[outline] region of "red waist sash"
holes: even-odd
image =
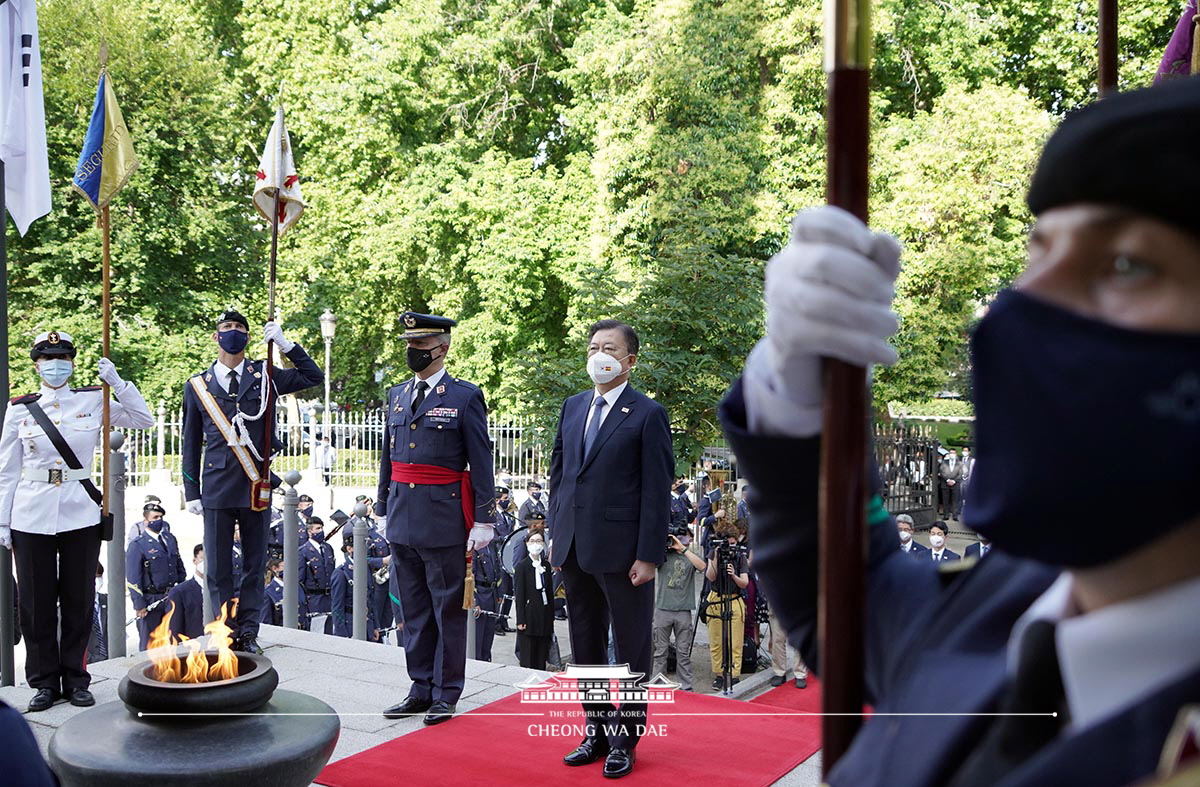
[[[391,466],[391,480],[395,482],[414,484],[445,484],[460,482],[460,494],[465,526],[468,534],[474,523],[474,499],[469,473],[464,471],[455,471],[435,465],[406,463],[392,461]]]

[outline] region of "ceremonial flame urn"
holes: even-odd
[[[268,657],[230,651],[224,630],[204,640],[193,640],[150,648],[150,659],[131,667],[117,689],[121,701],[96,706],[71,718],[56,731],[49,744],[49,763],[64,787],[160,787],[164,785],[309,785],[332,756],[340,731],[340,719],[329,705],[305,694],[277,689],[279,677]],[[209,626],[223,626],[223,617]]]

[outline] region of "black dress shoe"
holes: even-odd
[[[231,650],[258,655],[263,655],[263,649],[258,644],[254,635],[246,634],[235,637]]]
[[[429,710],[433,703],[431,699],[422,699],[410,696],[402,702],[384,711],[383,714],[385,718],[394,719],[404,718],[421,714]]]
[[[580,766],[589,764],[607,755],[610,749],[607,739],[597,738],[585,738],[576,748],[563,758],[563,762],[569,766]]]
[[[795,688],[800,689],[805,689],[807,684],[805,677],[797,677],[794,681]]]
[[[38,712],[46,710],[52,706],[62,695],[57,690],[50,688],[40,688],[28,705],[28,712]]]
[[[636,755],[634,749],[613,748],[607,756],[604,764],[603,775],[608,778],[620,778],[630,773],[636,760]]]
[[[455,713],[456,707],[440,700],[433,702],[423,720],[424,725],[434,725],[442,723],[451,719]]]
[[[89,707],[95,705],[95,700],[93,694],[87,689],[81,688],[77,688],[66,691],[66,696],[70,703],[75,706],[82,707]]]
[[[780,675],[773,675],[769,682],[772,687],[777,687],[782,686],[784,680],[784,676]]]

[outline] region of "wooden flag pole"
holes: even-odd
[[[102,236],[102,353],[104,358],[110,358],[111,346],[111,271],[110,248],[110,209],[106,203],[102,209],[100,221]],[[106,522],[110,514],[110,448],[109,441],[111,432],[110,413],[110,388],[107,382],[102,382],[102,444],[101,448],[102,462],[102,522]]]
[[[1117,0],[1099,0],[1098,19],[1098,87],[1100,96],[1103,97],[1117,91],[1118,76],[1118,4]]]
[[[865,369],[832,359],[824,360],[824,405],[819,496],[819,568],[818,643],[823,692],[822,771],[827,775],[849,747],[860,726],[864,698],[864,638],[866,543],[865,523],[868,396]],[[869,0],[826,0],[827,142],[827,202],[847,210],[866,222],[868,190],[869,76],[871,41]]]

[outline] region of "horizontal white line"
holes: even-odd
[[[1005,717],[1009,716],[1028,717],[1057,717],[1058,713],[1034,713],[1030,712],[1014,713],[993,712],[989,713],[955,713],[951,712],[939,713],[928,712],[858,713],[785,712],[747,713],[736,712],[732,713],[683,713],[657,712],[653,716],[816,716],[849,717],[959,717],[967,716],[976,717]]]
[[[163,717],[218,717],[241,716],[270,716],[275,717],[292,716],[303,717],[308,716],[383,717],[381,712],[367,713],[245,713],[221,712],[193,713],[172,712],[138,712],[138,718]],[[464,711],[466,712],[451,714],[455,717],[469,715],[478,716],[544,716],[544,713],[531,712],[525,713],[480,713],[472,711]],[[424,713],[417,713],[407,718],[423,717]],[[393,719],[390,721],[398,721],[403,719]]]

